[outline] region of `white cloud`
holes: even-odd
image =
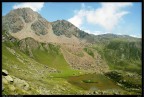
[[[131,4],[133,3],[101,3],[102,7],[101,5],[101,8],[95,9],[94,11],[90,11],[86,14],[87,22],[91,23],[92,24],[98,24],[106,29],[106,30],[111,31],[118,23],[122,18],[123,16],[129,13],[129,12],[122,10],[122,8],[129,6],[133,5]]]
[[[107,32],[97,31],[93,31],[85,29],[84,31],[90,34],[98,35],[103,34],[107,34],[111,32]]]
[[[79,10],[75,11],[75,15],[71,18],[67,20],[75,25],[75,26],[80,27],[81,27],[84,22],[84,18],[87,22],[87,23],[95,25],[97,24],[101,26],[107,30],[107,31],[111,31],[117,24],[118,26],[119,21],[121,20],[123,16],[129,13],[129,12],[124,10],[123,8],[130,6],[132,6],[132,3],[101,3],[101,7],[96,9],[92,9],[89,5],[88,9],[84,4],[80,5],[83,7],[78,11]]]
[[[79,28],[83,23],[84,18],[85,14],[85,10],[79,10],[81,11],[76,12],[78,11],[75,11],[76,15],[73,17],[67,20]]]
[[[13,6],[13,9],[21,8],[28,7],[35,11],[40,11],[41,9],[44,5],[44,3],[42,2],[30,2],[32,3],[28,2],[30,3],[18,3]]]

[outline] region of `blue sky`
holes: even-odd
[[[8,2],[3,2],[2,5],[2,14],[3,16],[7,14],[11,10],[22,7],[29,7],[38,12],[39,13],[50,22],[52,22],[58,20],[67,20],[72,23],[79,28],[89,33],[97,35],[99,34],[103,34],[110,33],[124,35],[128,35],[136,37],[141,37],[142,29],[142,23],[141,14],[142,10],[141,3],[137,2],[130,3],[132,2],[124,3],[108,3],[92,2],[94,3],[86,2],[75,2],[67,3],[69,2],[64,3],[60,2],[58,3],[52,2],[48,2],[30,3]]]

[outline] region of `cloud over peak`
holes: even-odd
[[[13,6],[13,9],[22,8],[28,7],[35,11],[40,11],[41,9],[44,5],[44,3],[42,2],[31,2],[27,3],[18,3]]]
[[[111,31],[119,22],[122,18],[122,17],[130,12],[127,11],[123,9],[130,6],[132,6],[132,3],[101,3],[101,7],[94,9],[93,9],[90,7],[87,8],[84,4],[82,4],[82,8],[79,10],[75,11],[75,15],[71,18],[67,20],[75,25],[75,26],[79,27],[83,24],[84,18],[86,22],[90,24],[96,25],[96,24],[101,26],[107,30],[107,31]]]

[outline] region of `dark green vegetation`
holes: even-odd
[[[98,82],[91,80],[83,80],[83,82],[88,83],[98,83]]]
[[[94,45],[92,48],[98,51],[101,55],[104,60],[106,60],[106,61],[112,70],[119,69],[117,70],[122,70],[131,72],[135,72],[139,74],[141,74],[141,65],[142,67],[141,62],[141,44],[140,39],[138,40],[134,39],[136,40],[128,40],[125,38],[118,38],[116,39],[112,39],[108,42],[110,43],[102,44]]]
[[[129,91],[134,91],[139,93],[143,92],[141,90],[142,84],[141,80],[142,80],[140,76],[141,75],[138,75],[134,73],[123,72],[121,71],[122,72],[118,71],[112,71],[105,74],[105,75],[114,81],[115,82],[120,84],[118,85],[120,85],[124,88]]]
[[[92,50],[88,48],[84,48],[84,49],[90,56],[94,57],[94,54]]]

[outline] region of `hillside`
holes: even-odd
[[[33,94],[35,95],[39,94],[46,95],[65,94],[63,95],[73,94],[96,95],[100,95],[107,94],[105,95],[122,94],[141,94],[141,73],[141,39],[135,38],[129,36],[123,35],[108,34],[100,35],[95,35],[89,34],[79,29],[69,22],[65,20],[59,20],[52,22],[50,22],[45,19],[38,13],[29,8],[22,8],[13,10],[5,16],[3,16],[2,21],[2,79],[3,95]]]
[[[140,39],[134,40],[129,40],[122,38],[118,38],[114,39],[111,39],[108,44],[107,42],[106,45],[102,45],[100,44],[98,45],[96,44],[91,47],[96,50],[102,55],[103,59],[105,59],[110,66],[110,67],[114,68],[116,67],[118,69],[122,69],[124,70],[134,72],[132,71],[139,72],[141,75],[140,71],[141,72],[141,44]]]

